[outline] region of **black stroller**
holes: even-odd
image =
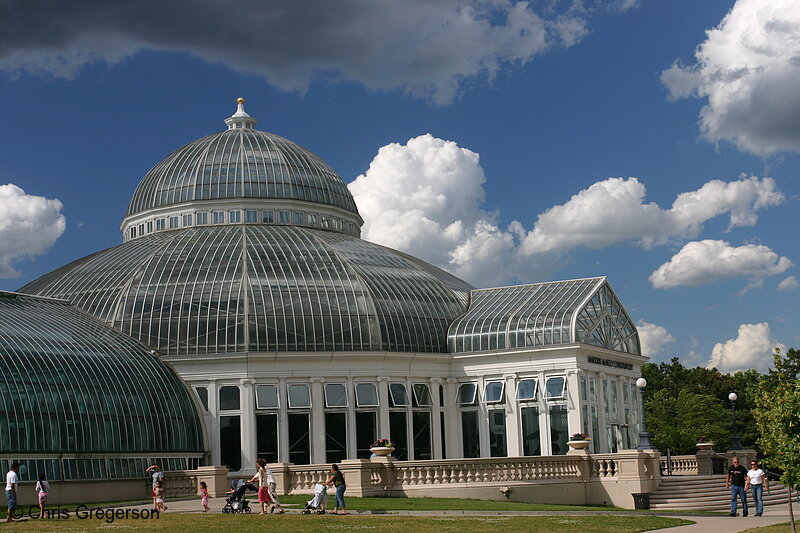
[[[249,490],[257,492],[257,487],[251,483],[240,480],[234,480],[230,494],[226,499],[226,503],[222,510],[223,513],[243,513],[250,514],[252,511],[249,505],[249,501],[245,497],[245,493]]]

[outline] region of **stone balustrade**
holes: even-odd
[[[694,455],[679,455],[670,457],[672,475],[698,475],[699,471],[698,462],[698,456]],[[667,458],[663,456],[660,459],[662,472],[667,473]]]
[[[396,461],[390,457],[380,457],[369,460],[345,460],[338,464],[347,482],[347,494],[353,496],[442,497],[456,497],[571,504],[605,504],[626,507],[632,507],[631,492],[648,492],[657,486],[659,477],[658,453],[627,450],[619,453],[593,455],[586,451],[577,451],[558,456],[483,458],[440,460]],[[282,494],[312,494],[315,484],[328,479],[330,465],[297,465],[281,463],[270,465]],[[187,476],[199,477],[187,472]]]

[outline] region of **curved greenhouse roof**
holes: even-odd
[[[449,274],[418,259],[342,233],[295,226],[243,225],[201,226],[152,234],[77,260],[26,285],[21,291],[66,299],[123,332],[169,355],[293,351],[364,351],[445,352],[448,325],[467,309],[467,296],[471,286]]]
[[[226,121],[230,129],[191,142],[175,151],[153,167],[144,177],[134,192],[127,211],[127,217],[149,210],[198,201],[234,199],[259,199],[298,200],[337,207],[358,216],[358,212],[353,198],[343,181],[330,166],[314,154],[296,143],[274,134],[253,129],[257,121],[244,112],[244,100],[239,98],[239,111]]]
[[[0,454],[28,454],[151,453],[202,453],[204,448],[201,423],[190,393],[175,373],[141,344],[103,324],[65,302],[0,291],[0,428]]]
[[[471,292],[469,310],[450,325],[448,336],[448,350],[455,353],[511,348],[545,346],[572,343],[582,343],[639,355],[640,347],[637,329],[604,276],[592,278],[475,290]]]

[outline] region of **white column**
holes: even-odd
[[[455,378],[447,378],[444,388],[445,392],[446,434],[447,459],[463,458],[462,444],[462,439],[459,430],[460,430],[459,411],[456,396],[458,388],[458,380]]]
[[[256,432],[255,401],[254,380],[250,379],[240,379],[241,403],[241,428],[242,450],[242,472],[254,472],[257,452],[256,447]]]
[[[289,447],[288,414],[288,393],[286,384],[284,378],[280,378],[278,385],[279,403],[278,426],[278,447],[279,451],[278,462],[289,463]]]
[[[388,384],[390,377],[377,377],[378,387],[379,406],[378,411],[378,438],[387,438],[391,440],[389,418],[389,388]]]
[[[604,382],[607,376],[603,373],[597,373],[598,416],[598,435],[601,443],[596,443],[595,450],[596,453],[609,453],[607,438],[607,426],[608,422],[606,415],[606,398]]]
[[[440,378],[432,378],[428,381],[431,392],[431,400],[432,404],[431,411],[431,432],[432,454],[432,459],[442,459],[442,447],[441,421],[440,393],[439,387],[442,381]]]
[[[518,406],[515,395],[517,374],[504,375],[505,388],[506,421],[507,443],[507,455],[510,457],[517,457],[522,455],[521,436],[522,432],[520,427],[521,421]]]
[[[537,379],[539,417],[540,439],[541,455],[552,455],[551,436],[550,425],[549,406],[545,398],[546,375],[539,375]]]
[[[324,401],[324,378],[311,378],[311,399],[312,403],[311,422],[311,464],[322,464],[326,463],[326,440],[325,436]]]
[[[208,407],[210,415],[209,434],[209,443],[211,455],[211,461],[212,465],[221,465],[220,438],[220,429],[218,409],[218,389],[216,380],[211,380],[208,385]]]
[[[480,453],[480,457],[490,457],[490,446],[489,427],[487,405],[484,400],[484,389],[485,383],[483,377],[479,377],[477,381],[477,393],[476,395],[478,411],[478,425],[479,431]]]
[[[355,402],[355,391],[352,377],[348,377],[346,385],[347,403],[347,412],[346,416],[347,424],[346,430],[347,446],[347,458],[352,459],[357,457],[356,433]]]
[[[414,399],[413,398],[413,385],[410,376],[406,378],[405,383],[407,394],[406,417],[407,423],[406,425],[407,429],[408,457],[409,460],[418,459],[415,454],[413,438],[414,434],[412,408]]]

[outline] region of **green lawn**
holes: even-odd
[[[136,529],[174,533],[196,533],[200,531],[243,533],[262,533],[267,529],[305,533],[315,533],[321,530],[382,530],[412,532],[428,532],[434,530],[438,533],[484,532],[491,527],[493,533],[566,531],[586,533],[601,532],[630,533],[689,524],[687,520],[649,516],[585,516],[581,517],[561,516],[535,517],[431,517],[365,516],[265,515],[226,515],[216,514],[167,514],[158,519],[142,520],[116,520],[112,525],[103,520],[70,518],[63,520],[30,520],[12,525],[14,531],[38,531],[42,532],[63,531],[106,531],[110,528],[127,530]]]
[[[751,533],[791,533],[791,526],[787,521],[786,523],[778,524],[770,526],[765,526],[754,528],[749,529],[742,533],[752,532]],[[799,530],[800,529],[800,525],[798,525]]]
[[[358,510],[460,510],[473,511],[478,510],[499,511],[613,511],[622,509],[606,506],[588,506],[544,504],[498,501],[451,498],[419,498],[369,497],[363,498],[349,497],[345,494],[345,499],[349,509]],[[292,495],[288,496],[280,496],[281,503],[294,505],[301,507],[310,499],[311,495]],[[329,494],[329,507],[333,506],[333,497]]]

